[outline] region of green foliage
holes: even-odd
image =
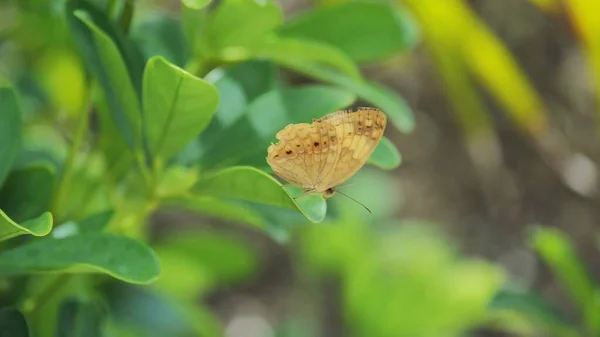
[[[208,0],[183,0],[181,12],[145,11],[143,5],[133,1],[22,1],[13,6],[23,17],[14,37],[13,59],[22,59],[24,66],[0,77],[0,336],[22,337],[87,336],[223,336],[225,328],[215,313],[200,300],[216,290],[246,284],[260,273],[263,252],[243,237],[195,227],[198,222],[220,224],[225,222],[300,254],[293,267],[318,280],[334,275],[340,280],[339,304],[351,336],[459,336],[475,326],[502,318],[498,312],[510,312],[551,331],[572,331],[569,323],[556,324],[560,316],[524,295],[502,292],[503,271],[488,262],[464,259],[435,232],[396,221],[393,182],[381,171],[396,169],[401,163],[401,154],[390,139],[384,137],[362,170],[350,181],[356,185],[343,190],[373,208],[372,216],[343,195],[326,200],[320,195],[301,196],[301,189],[277,181],[265,160],[266,150],[278,131],[290,123],[305,123],[332,111],[359,104],[380,107],[389,117],[389,128],[408,133],[415,127],[412,113],[404,99],[395,92],[364,77],[358,63],[375,63],[408,51],[419,41],[418,28],[407,11],[396,4],[369,1],[343,2],[315,7],[288,20],[276,1],[225,0],[213,3]],[[572,292],[588,330],[598,332],[597,302],[590,305],[585,296],[596,296],[597,287],[586,275],[561,235],[539,232],[534,245]],[[165,209],[195,213],[202,221],[189,220],[191,227],[154,231],[152,217]],[[285,317],[293,328],[289,335],[309,336],[301,319]],[[43,58],[45,66],[33,69],[27,62]],[[273,330],[288,331],[283,322]],[[295,75],[310,83],[297,84]],[[60,91],[52,83],[62,83]]]
[[[0,308],[0,337],[25,337],[29,336],[29,332],[27,323],[24,316],[17,310],[13,308]]]

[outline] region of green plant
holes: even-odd
[[[183,1],[179,15],[148,12],[129,1],[71,1],[26,1],[15,6],[26,20],[4,32],[19,47],[1,59],[4,72],[0,94],[0,239],[0,275],[4,290],[0,302],[12,308],[1,311],[2,326],[14,336],[26,336],[22,321],[26,318],[31,336],[74,336],[127,333],[141,328],[119,312],[128,305],[115,305],[111,291],[123,294],[124,284],[153,284],[140,290],[146,297],[155,298],[159,314],[177,316],[180,328],[169,332],[165,326],[153,326],[142,334],[174,335],[192,332],[218,336],[219,330],[208,311],[193,305],[194,297],[213,287],[248,277],[256,268],[255,253],[238,240],[225,236],[202,234],[163,237],[155,241],[149,237],[149,217],[160,209],[184,209],[249,226],[284,240],[288,225],[322,221],[326,215],[326,203],[319,195],[295,202],[289,189],[272,177],[264,159],[266,148],[277,130],[291,122],[301,122],[353,104],[359,98],[386,111],[393,127],[409,132],[413,127],[412,114],[399,95],[362,77],[356,62],[376,61],[414,45],[412,31],[403,29],[404,15],[392,4],[361,2],[339,6],[353,16],[366,9],[381,20],[378,27],[391,33],[389,41],[372,41],[367,33],[350,43],[346,35],[353,26],[345,18],[329,10],[312,11],[284,24],[281,9],[276,3],[229,0],[214,5],[207,1]],[[391,141],[384,139],[368,163],[387,169],[399,166],[401,156]],[[324,83],[291,86],[282,74],[284,68]],[[339,32],[320,40],[311,29],[340,19]],[[147,14],[135,20],[133,12]]]
[[[301,191],[276,180],[265,160],[266,149],[277,131],[289,123],[306,122],[330,112],[360,103],[381,108],[389,116],[389,128],[409,133],[414,127],[413,115],[403,99],[391,89],[364,78],[360,66],[380,62],[411,49],[420,39],[417,21],[397,2],[339,1],[318,5],[285,21],[281,8],[275,1],[223,0],[183,0],[177,14],[129,0],[25,0],[0,6],[0,14],[18,14],[19,20],[0,27],[0,292],[0,336],[223,336],[225,329],[214,312],[199,299],[217,289],[241,284],[259,273],[260,253],[249,241],[225,231],[171,228],[156,235],[151,220],[158,212],[176,210],[202,215],[203,223],[230,222],[286,247],[292,256],[297,278],[309,284],[294,289],[299,299],[274,329],[277,336],[317,336],[310,328],[320,319],[307,320],[302,305],[317,306],[314,282],[335,278],[340,286],[336,294],[349,336],[458,336],[485,322],[523,335],[540,330],[573,337],[576,330],[530,293],[503,288],[504,274],[500,268],[484,261],[461,258],[452,246],[426,223],[395,220],[394,199],[382,194],[392,183],[382,171],[399,167],[402,157],[391,139],[384,138],[368,161],[369,165],[356,176],[347,193],[363,197],[374,212],[367,217],[363,210],[342,197],[325,200],[320,196],[293,199]],[[577,263],[551,259],[579,302],[586,330],[598,332],[596,305],[588,306],[584,298],[597,290],[580,269],[564,271]],[[514,104],[514,96],[498,88],[499,80],[479,67],[476,71],[515,115],[526,112],[544,119],[544,115]],[[479,106],[466,81],[453,101],[457,107]],[[566,244],[538,234],[535,246],[544,257],[556,257],[548,247]],[[429,18],[418,2],[405,0],[424,26]],[[434,28],[424,27],[425,37],[436,52],[449,52],[437,45]],[[490,37],[477,21],[463,21],[480,28],[480,43]],[[523,103],[538,101],[534,93],[525,90]],[[482,116],[470,116],[461,122],[477,122]],[[445,56],[457,62],[456,50]],[[314,311],[325,317],[323,307]],[[518,79],[518,69],[509,68]]]

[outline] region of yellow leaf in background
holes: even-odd
[[[597,0],[579,0],[575,1],[565,1],[565,9],[570,17],[573,26],[579,38],[589,63],[594,80],[597,104],[597,109],[600,113],[600,21],[597,16],[600,12],[600,2]]]
[[[40,79],[41,84],[53,104],[69,116],[79,115],[85,103],[85,96],[87,91],[83,66],[77,56],[72,52],[68,50],[54,50],[42,55],[36,66],[36,69]]]
[[[530,2],[542,10],[548,12],[552,12],[550,13],[556,12],[560,10],[561,2],[561,0],[529,0],[529,3]]]
[[[484,130],[492,130],[491,121],[487,110],[477,93],[475,86],[466,69],[466,65],[460,49],[459,35],[465,29],[460,25],[465,22],[455,22],[454,18],[446,14],[453,9],[451,2],[429,5],[425,2],[411,8],[417,13],[423,24],[421,28],[426,46],[429,51],[442,82],[459,123],[466,138],[470,139]],[[429,22],[436,24],[425,24]]]
[[[515,124],[537,136],[547,129],[547,121],[542,102],[534,88],[530,85],[525,75],[520,69],[516,61],[510,54],[506,47],[478,20],[474,20],[468,36],[464,39],[463,48],[464,56],[474,75],[480,79],[483,84],[505,109]]]
[[[449,95],[460,95],[471,99],[470,107],[455,103],[455,108],[464,108],[475,109],[482,105],[473,93],[465,94],[462,90],[474,91],[464,75],[459,73],[471,72],[487,89],[495,100],[505,109],[505,113],[521,128],[535,135],[545,132],[547,120],[540,98],[502,42],[475,15],[462,0],[399,0],[408,6],[416,15],[421,24],[426,40],[434,57],[438,62],[438,68],[448,54],[459,53],[451,68],[448,64],[444,65],[447,78],[454,77],[454,82],[462,85],[462,89],[448,88]],[[462,112],[458,114],[469,114],[470,118],[479,118],[481,123],[485,118],[477,115],[478,111]],[[454,102],[460,102],[460,98],[450,98]],[[449,69],[453,69],[451,76]]]

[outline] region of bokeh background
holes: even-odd
[[[402,165],[388,172],[368,164],[343,191],[371,207],[373,215],[339,195],[329,201],[334,216],[319,224],[288,224],[268,233],[234,222],[180,210],[162,209],[149,216],[149,237],[161,259],[163,274],[155,286],[137,287],[108,282],[102,288],[116,322],[109,329],[114,336],[192,336],[297,337],[320,336],[592,336],[600,324],[595,281],[599,266],[597,226],[600,216],[597,165],[600,161],[600,147],[598,115],[600,100],[600,3],[594,0],[399,0],[394,2],[410,20],[411,43],[377,61],[360,64],[365,78],[385,85],[403,97],[414,114],[416,125],[410,134],[389,126],[386,133],[402,153]],[[0,72],[21,84],[24,112],[49,109],[46,122],[68,141],[81,100],[84,80],[77,52],[63,47],[65,29],[58,14],[64,1],[21,0],[0,2]],[[175,0],[113,1],[121,6],[135,5],[131,34],[150,51],[172,51],[175,59],[180,45],[157,45],[143,34],[168,34],[151,30],[153,19],[178,20],[182,4]],[[346,1],[279,0],[286,21],[326,6],[338,6]],[[314,83],[314,79],[283,69],[288,85]]]

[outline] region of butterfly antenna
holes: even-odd
[[[345,196],[358,204],[364,207],[368,212],[372,214],[372,212],[367,206],[353,198],[346,194],[338,190],[339,191],[335,191],[338,193]]]

